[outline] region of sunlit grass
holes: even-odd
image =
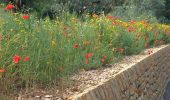
[[[0,45],[0,68],[6,71],[1,75],[0,80],[1,80],[0,85],[5,87],[3,89],[22,87],[28,87],[32,86],[36,84],[42,84],[57,83],[60,79],[64,77],[68,77],[72,74],[77,72],[81,69],[89,70],[90,69],[95,69],[103,66],[107,64],[112,64],[119,58],[124,55],[137,54],[141,52],[142,50],[151,46],[155,46],[167,43],[169,42],[169,39],[165,33],[164,28],[167,26],[163,26],[157,23],[150,23],[146,20],[137,21],[133,20],[125,22],[112,16],[96,15],[92,16],[86,15],[83,22],[74,15],[66,13],[61,17],[59,17],[52,21],[47,18],[43,20],[36,19],[33,15],[29,15],[30,18],[23,19],[23,14],[15,13],[15,14],[10,11],[5,11],[0,8],[0,38],[1,36]],[[30,59],[24,60],[29,57]]]

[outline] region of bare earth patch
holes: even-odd
[[[79,74],[74,75],[70,77],[70,80],[75,82],[76,83],[72,86],[68,88],[63,91],[60,91],[56,88],[55,88],[48,90],[40,90],[34,89],[29,93],[26,94],[22,93],[20,93],[25,95],[21,95],[18,97],[22,98],[22,100],[28,100],[28,97],[30,98],[29,100],[34,100],[36,96],[43,98],[46,96],[50,96],[56,100],[66,100],[71,96],[75,95],[82,92],[86,89],[87,89],[92,86],[98,85],[98,84],[106,81],[111,78],[116,74],[121,71],[121,70],[138,62],[139,62],[150,55],[151,55],[154,53],[167,46],[168,45],[163,45],[161,46],[152,48],[148,49],[147,49],[143,52],[138,55],[129,56],[125,56],[122,60],[114,64],[109,67],[107,67],[95,70],[85,71],[80,71]],[[150,54],[148,54],[148,51],[152,51],[152,53]],[[25,98],[27,98],[27,99],[23,99]]]

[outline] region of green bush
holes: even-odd
[[[167,0],[47,0],[22,0],[22,2],[26,4],[29,8],[31,8],[35,11],[38,16],[42,18],[48,15],[53,19],[57,16],[59,16],[63,13],[62,12],[68,11],[74,13],[72,12],[77,12],[77,14],[82,15],[82,13],[89,13],[93,14],[94,13],[99,14],[102,12],[104,12],[106,14],[110,12],[111,12],[116,16],[126,16],[126,20],[127,18],[132,19],[133,18],[140,19],[137,17],[143,17],[148,16],[150,19],[151,15],[153,17],[157,17],[157,19],[160,19],[169,18],[169,1]],[[18,0],[13,0],[16,1]],[[0,1],[3,2],[5,1]]]
[[[170,22],[170,0],[164,0],[166,1],[165,4],[165,8],[164,15]]]
[[[137,0],[139,1],[135,0],[129,0],[124,3],[124,4],[120,6],[116,6],[112,12],[113,15],[116,16],[120,17],[124,16],[123,18],[126,20],[135,19],[139,20],[144,19],[150,20],[150,19],[155,17],[154,21],[155,21],[157,17],[157,19],[161,19],[163,16],[163,12],[165,9],[165,5],[164,0]]]

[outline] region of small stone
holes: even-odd
[[[52,97],[54,96],[50,95],[45,95],[44,98],[44,100],[52,100]]]
[[[62,98],[58,97],[57,97],[53,100],[64,100]]]
[[[41,100],[41,96],[35,96],[35,100]]]

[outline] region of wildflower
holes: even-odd
[[[105,61],[105,59],[101,59],[101,62],[104,63]]]
[[[4,73],[5,71],[5,69],[0,69],[0,73]]]
[[[76,49],[80,46],[77,44],[78,43],[74,44],[74,48]]]
[[[160,42],[156,39],[154,42],[154,44],[158,44]]]
[[[119,52],[122,53],[123,53],[125,49],[123,48],[119,48]]]
[[[112,52],[116,51],[115,50],[115,48],[112,48]]]
[[[57,45],[56,43],[53,39],[53,41],[51,41],[51,45],[54,49]]]
[[[1,79],[4,75],[5,69],[0,69],[0,77]]]
[[[112,22],[113,25],[117,25],[118,23],[115,21]]]
[[[87,54],[86,55],[86,59],[91,58],[92,58],[93,54],[94,53],[89,53]]]
[[[27,56],[24,58],[24,62],[26,62],[30,60],[30,58],[31,57]]]
[[[141,23],[143,24],[147,24],[149,22],[146,20],[142,20]]]
[[[145,37],[145,40],[148,41],[149,39],[149,37]]]
[[[88,60],[87,58],[85,61],[85,62],[87,65],[89,61]]]
[[[135,29],[136,28],[128,27],[127,31],[130,32],[135,32],[137,30]]]
[[[93,18],[98,18],[98,15],[94,14],[93,13]]]
[[[15,6],[11,4],[8,4],[5,9],[6,10],[11,10],[15,8]]]
[[[24,30],[20,30],[21,34],[22,33],[26,32]]]
[[[97,51],[98,49],[98,47],[94,47],[94,50]]]
[[[87,45],[91,44],[91,42],[87,41],[86,42],[85,40],[84,45],[88,46]]]
[[[107,59],[107,58],[106,54],[103,58],[103,59]]]
[[[134,20],[131,20],[130,23],[133,24],[137,21]]]
[[[69,28],[66,26],[64,26],[64,30],[67,30]]]
[[[16,54],[13,58],[14,63],[17,63],[15,64],[19,63],[20,59],[21,61],[21,56],[17,55]]]
[[[23,15],[22,18],[26,20],[29,20],[30,18],[30,16],[28,15]]]
[[[107,18],[108,19],[110,20],[114,17],[112,15],[108,15]]]
[[[152,27],[150,27],[149,30],[152,31],[155,29]]]

